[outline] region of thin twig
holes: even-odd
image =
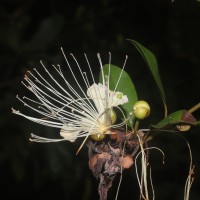
[[[192,163],[192,154],[190,146],[188,142],[186,140],[189,151],[190,155],[190,163],[189,172],[188,176],[186,180],[184,192],[184,200],[189,200],[189,197],[192,184],[194,180],[193,173],[194,175],[194,167],[195,167]]]

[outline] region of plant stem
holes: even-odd
[[[200,108],[200,102],[188,110],[189,113],[193,113],[195,111]]]
[[[167,117],[168,113],[168,111],[167,106],[165,101],[163,99],[164,109],[164,117]]]
[[[134,132],[135,134],[138,129],[140,121],[138,120],[136,120],[134,127]]]

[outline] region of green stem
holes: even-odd
[[[134,132],[135,134],[138,129],[140,121],[138,120],[136,120],[134,127]]]
[[[166,104],[164,100],[163,99],[164,107],[164,116],[167,117],[168,113],[167,105]]]
[[[195,111],[200,108],[200,102],[188,110],[189,113],[193,113]]]

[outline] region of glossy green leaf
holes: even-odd
[[[134,111],[133,110],[133,106],[138,99],[136,90],[134,85],[130,77],[126,71],[124,69],[122,72],[122,68],[118,67],[114,65],[110,65],[110,71],[109,86],[110,90],[114,90],[117,84],[116,92],[117,91],[122,92],[125,96],[126,94],[128,98],[128,102],[121,106],[125,112],[125,115],[128,116],[130,112]],[[103,66],[103,71],[104,77],[107,76],[108,76],[109,70],[109,65],[107,64]],[[102,83],[102,72],[101,70],[99,78],[101,83]],[[120,76],[121,76],[120,81],[119,78]],[[118,79],[119,81],[119,83],[118,84]]]
[[[192,114],[186,110],[180,110],[175,112],[174,112],[169,115],[158,123],[159,124],[153,125],[152,126],[153,128],[160,129],[168,129],[170,127],[174,127],[179,124],[185,124],[192,125],[196,125],[196,120]]]
[[[150,130],[145,136],[145,140],[148,141],[152,140],[155,136],[159,134],[165,132],[163,133],[171,132],[169,133],[180,132],[184,132],[190,130],[192,124],[193,125],[197,125],[196,119],[194,117],[191,113],[186,110],[179,110],[172,113],[159,122],[158,124],[150,126]]]
[[[166,99],[164,91],[160,77],[158,67],[157,61],[155,57],[152,52],[145,47],[134,40],[127,39],[136,47],[136,48],[143,57],[148,66],[155,81],[159,89],[164,106],[165,112],[165,116],[167,116],[167,110]]]

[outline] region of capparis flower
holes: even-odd
[[[44,125],[60,129],[60,134],[62,138],[55,139],[45,138],[31,133],[30,141],[41,142],[55,142],[67,140],[73,142],[80,137],[88,137],[89,135],[96,134],[99,136],[102,134],[109,134],[111,128],[116,128],[124,125],[125,121],[115,125],[112,120],[115,115],[113,108],[124,104],[128,102],[127,95],[117,90],[117,85],[112,92],[109,87],[110,75],[110,69],[108,74],[104,75],[102,62],[99,53],[97,56],[99,61],[102,78],[102,83],[96,82],[93,74],[93,70],[85,54],[85,57],[87,65],[87,72],[83,71],[83,67],[81,67],[75,57],[71,53],[74,62],[72,67],[62,48],[61,49],[69,71],[64,75],[60,65],[52,65],[55,71],[53,73],[40,61],[43,68],[43,72],[39,72],[35,67],[32,71],[27,72],[22,83],[34,96],[36,98],[24,96],[22,99],[17,94],[17,99],[23,103],[25,107],[26,107],[33,111],[33,115],[31,116],[18,110],[12,109],[12,112],[34,122]],[[109,53],[109,64],[112,56]],[[119,76],[117,84],[121,81]],[[121,71],[123,71],[126,61],[125,62]]]

